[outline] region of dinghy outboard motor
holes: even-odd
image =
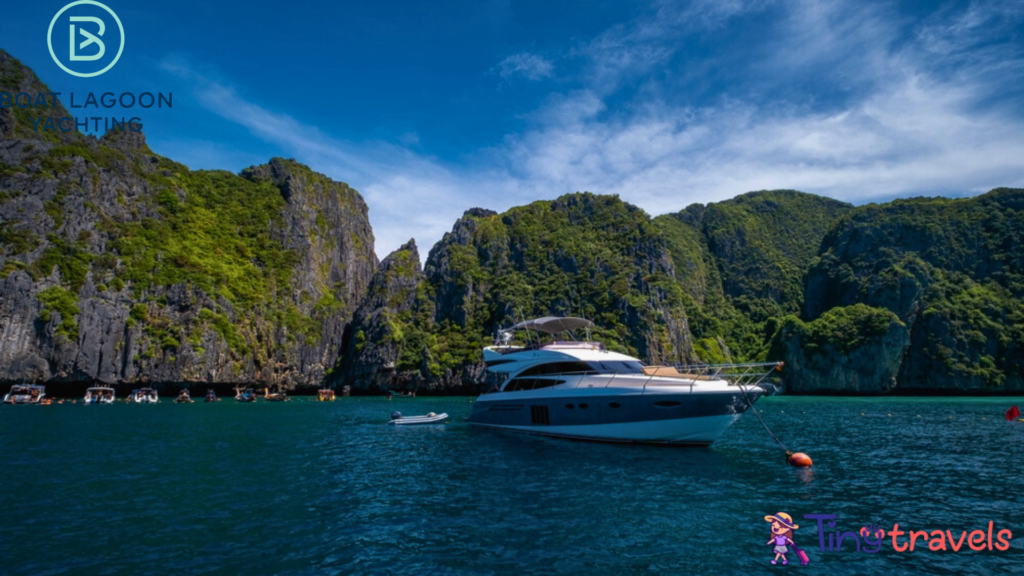
[[[397,411],[391,413],[391,419],[394,420],[400,419],[403,417],[402,416],[401,412]]]

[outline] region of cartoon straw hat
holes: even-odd
[[[784,526],[790,529],[795,530],[799,528],[799,526],[793,523],[791,516],[788,514],[780,512],[774,515],[765,516],[764,519],[768,522],[773,522],[777,521]]]

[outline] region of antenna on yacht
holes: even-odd
[[[586,320],[585,313],[585,309],[583,305],[581,296],[577,296],[579,297],[580,312],[582,319]],[[585,342],[591,342],[591,336],[589,326],[584,326],[585,333],[586,337]]]
[[[529,328],[526,324],[525,316],[523,313],[521,306],[518,309],[520,314],[521,322],[523,323],[528,335],[528,338],[532,345],[532,336]],[[537,342],[538,348],[540,344],[539,334],[538,336]]]

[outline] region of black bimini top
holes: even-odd
[[[538,332],[549,334],[555,334],[566,331],[570,331],[579,328],[592,328],[595,326],[593,322],[582,318],[572,317],[544,317],[535,319],[528,320],[512,326],[509,330],[532,330]]]

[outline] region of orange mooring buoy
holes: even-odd
[[[788,459],[788,463],[793,466],[800,467],[810,467],[813,463],[811,458],[807,454],[798,452],[791,455]]]

